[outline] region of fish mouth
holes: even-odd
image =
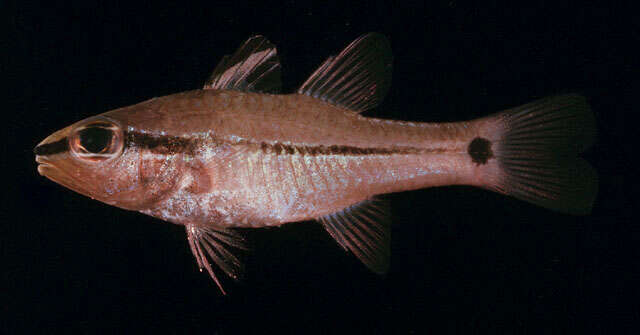
[[[54,168],[53,167],[47,159],[41,156],[37,155],[36,156],[35,160],[38,164],[37,169],[39,174],[46,177],[46,176],[45,172],[50,168]]]
[[[51,152],[51,144],[62,141],[66,142],[66,136],[59,131],[42,140],[34,149],[35,157],[35,162],[38,163],[37,170],[40,175],[66,187],[71,188],[74,184],[72,177],[66,173],[64,170],[57,166],[56,162],[60,160],[64,160],[64,155],[58,155],[63,152]]]
[[[59,155],[46,156],[40,155],[36,155],[35,160],[38,163],[37,170],[40,175],[56,183],[85,196],[95,198],[91,195],[87,184],[82,182],[72,174],[73,168],[65,164],[65,157],[64,153]]]
[[[64,185],[69,183],[70,179],[64,174],[62,170],[55,166],[50,160],[45,157],[37,155],[35,161],[38,163],[37,170],[40,175],[52,180],[53,181]]]
[[[37,170],[39,174],[54,182],[83,195],[91,197],[85,187],[79,181],[66,171],[64,169],[57,166],[49,160],[41,156],[36,156],[36,162],[38,162]]]
[[[38,173],[53,180],[54,179],[49,176],[53,169],[57,170],[52,161],[62,153],[68,151],[68,145],[67,136],[70,132],[71,126],[59,130],[48,136],[36,145],[33,151],[35,155],[35,160],[38,164]]]
[[[93,198],[92,193],[92,184],[83,181],[82,169],[75,165],[73,156],[69,147],[69,143],[68,139],[76,124],[75,124],[52,133],[34,147],[35,161],[38,163],[37,170],[39,174],[54,182],[83,195]]]
[[[41,156],[37,155],[36,156],[35,161],[40,164],[47,164],[49,161],[45,158]]]

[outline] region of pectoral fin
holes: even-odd
[[[377,199],[370,199],[346,208],[342,211],[325,216],[318,219],[329,233],[344,249],[352,252],[371,270],[380,274],[386,273],[389,267],[390,253],[390,219],[388,203]]]
[[[193,254],[201,271],[205,268],[223,294],[226,294],[211,265],[210,260],[219,268],[223,270],[228,276],[234,279],[238,279],[242,270],[242,265],[238,258],[229,251],[227,247],[232,247],[246,250],[243,239],[238,234],[231,230],[198,226],[190,224],[191,225],[185,225],[189,244]]]

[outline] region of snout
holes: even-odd
[[[39,143],[34,149],[34,154],[37,156],[50,156],[68,151],[69,150],[67,136],[69,132],[69,126],[56,132],[52,134]]]
[[[53,133],[37,144],[33,151],[36,156],[35,161],[39,164],[37,169],[39,174],[57,182],[62,179],[68,179],[58,175],[57,169],[54,165],[54,162],[60,160],[64,153],[69,151],[67,136],[70,131],[70,127],[67,127]]]

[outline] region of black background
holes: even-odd
[[[637,128],[638,56],[639,29],[632,22],[633,7],[543,2],[520,6],[517,1],[469,4],[459,1],[408,2],[394,5],[285,2],[132,5],[128,2],[57,4],[2,1],[3,21],[8,24],[2,49],[3,113],[2,165],[5,170],[2,196],[0,317],[2,333],[32,329],[43,331],[148,331],[230,333],[285,331],[294,333],[355,331],[359,333],[546,333],[551,330],[604,333],[613,330],[634,334],[640,317],[639,288],[640,229],[633,210],[636,148],[630,132]],[[246,232],[252,249],[246,256],[246,276],[240,283],[224,282],[231,294],[223,297],[206,274],[199,273],[188,247],[183,228],[144,215],[107,206],[74,193],[38,175],[32,152],[34,145],[54,131],[83,118],[153,97],[201,87],[221,56],[232,52],[249,36],[262,33],[277,45],[283,67],[284,92],[291,92],[328,56],[337,52],[357,36],[373,30],[389,37],[394,53],[393,85],[377,116],[418,121],[453,121],[478,117],[552,94],[578,92],[588,97],[599,123],[599,141],[585,156],[600,172],[600,191],[591,216],[575,217],[548,211],[511,198],[468,187],[437,188],[391,195],[394,220],[391,271],[384,277],[376,276],[337,246],[317,223],[308,222]]]

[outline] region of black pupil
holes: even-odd
[[[110,144],[113,134],[111,130],[99,127],[93,127],[89,128],[83,129],[79,132],[80,143],[88,152],[93,153],[99,153],[103,151]]]

